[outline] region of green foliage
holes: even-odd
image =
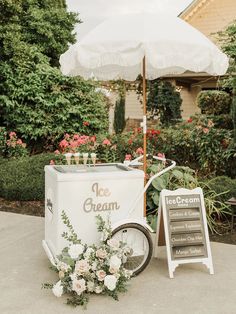
[[[158,79],[159,80],[150,81],[149,92],[148,94],[147,105],[148,110],[150,111],[152,116],[158,115],[162,124],[166,125],[176,123],[181,117],[181,111],[180,109],[182,101],[181,97],[179,92],[175,91],[174,87],[171,83],[166,81],[162,81]]]
[[[68,231],[63,232],[62,237],[68,241],[74,244],[80,244],[81,242],[81,241],[78,237],[68,217],[65,212],[66,211],[62,211],[62,216],[61,214],[62,221],[66,227],[67,227]]]
[[[11,200],[19,200],[23,201],[32,200],[44,200],[44,166],[49,164],[51,159],[55,158],[55,154],[42,154],[29,157],[25,157],[20,159],[10,160],[2,160],[0,166],[0,197]]]
[[[6,128],[2,127],[0,127],[0,156],[3,156],[5,152],[6,146],[6,139],[7,135]]]
[[[218,36],[221,43],[221,47],[224,52],[230,57],[230,65],[228,71],[229,76],[226,76],[228,77],[222,79],[223,86],[231,89],[231,90],[236,87],[236,79],[235,75],[236,71],[236,21],[235,21],[230,25],[223,31],[218,33],[219,36]]]
[[[17,0],[19,1],[1,0],[0,22],[0,54],[3,61],[11,62],[18,66],[26,59],[24,54],[28,55],[31,48],[48,57],[52,66],[58,65],[59,56],[68,48],[68,43],[75,43],[75,36],[72,32],[76,23],[80,22],[76,14],[67,12],[66,9],[66,5],[64,0],[53,1],[47,0],[42,1],[38,0]]]
[[[108,117],[106,105],[104,97],[101,93],[96,92],[94,85],[81,79],[62,76],[59,70],[43,63],[35,66],[35,71],[26,73],[20,68],[13,72],[10,68],[5,80],[4,86],[0,84],[0,89],[4,87],[3,95],[0,96],[0,101],[4,119],[3,123],[9,128],[13,129],[24,137],[28,142],[49,144],[62,137],[65,133],[86,132],[87,134],[98,133],[107,129],[108,123]],[[89,122],[88,126],[84,125],[85,121]]]
[[[236,197],[236,179],[232,179],[226,176],[218,176],[208,181],[207,184],[210,188],[218,194],[218,200],[224,202],[228,200],[228,199],[232,197]]]
[[[124,129],[126,124],[125,117],[125,97],[124,97],[120,95],[120,96],[116,102],[115,106],[114,115],[114,129],[116,134],[122,133],[122,132]]]
[[[210,91],[202,91],[198,94],[197,101],[199,107],[204,114],[217,115],[226,114],[230,113],[231,99],[230,95],[223,91],[208,90]]]
[[[1,75],[0,82],[0,125],[15,131],[33,146],[40,146],[41,150],[44,145],[48,146],[58,138],[62,137],[65,132],[77,132],[96,133],[102,131],[107,128],[108,120],[105,100],[103,96],[95,91],[95,85],[78,78],[64,77],[57,67],[60,54],[68,48],[68,44],[75,42],[75,36],[72,31],[78,19],[76,14],[66,12],[65,0],[56,0],[52,2],[48,0],[43,1],[35,0],[17,1],[3,0],[0,15],[0,71]],[[86,129],[83,122],[90,122]]]
[[[234,142],[235,147],[236,145],[236,88],[235,86],[234,92],[232,105],[231,116],[232,114],[232,119],[234,127],[234,136],[233,134]]]

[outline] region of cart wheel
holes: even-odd
[[[152,256],[153,249],[153,245],[151,237],[148,231],[142,226],[138,224],[133,223],[129,223],[120,226],[112,232],[112,238],[116,239],[123,242],[127,244],[127,245],[131,250],[130,254],[127,256],[127,260],[125,261],[124,266],[127,270],[133,271],[133,275],[137,275],[143,271],[147,266]]]

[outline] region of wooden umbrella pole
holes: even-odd
[[[143,157],[143,169],[145,177],[144,178],[144,186],[146,185],[146,181],[147,163],[146,155],[147,153],[147,145],[146,128],[147,130],[146,123],[146,65],[145,56],[144,56],[142,64],[142,74],[143,80]],[[144,217],[146,217],[146,192],[144,195]]]

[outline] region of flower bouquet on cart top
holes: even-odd
[[[60,297],[64,294],[68,294],[67,304],[74,306],[81,305],[86,307],[89,299],[89,295],[93,293],[98,294],[109,295],[118,301],[118,293],[127,291],[127,284],[133,273],[122,266],[126,261],[130,251],[129,247],[124,243],[115,239],[111,238],[112,232],[109,218],[105,221],[100,215],[96,217],[97,221],[97,228],[101,235],[101,240],[99,245],[87,245],[82,243],[75,232],[64,210],[62,216],[63,223],[67,226],[69,232],[65,232],[61,235],[69,242],[69,246],[64,248],[61,254],[57,258],[55,264],[52,268],[58,273],[59,281],[55,284],[45,283],[41,287],[51,289],[56,297]]]

